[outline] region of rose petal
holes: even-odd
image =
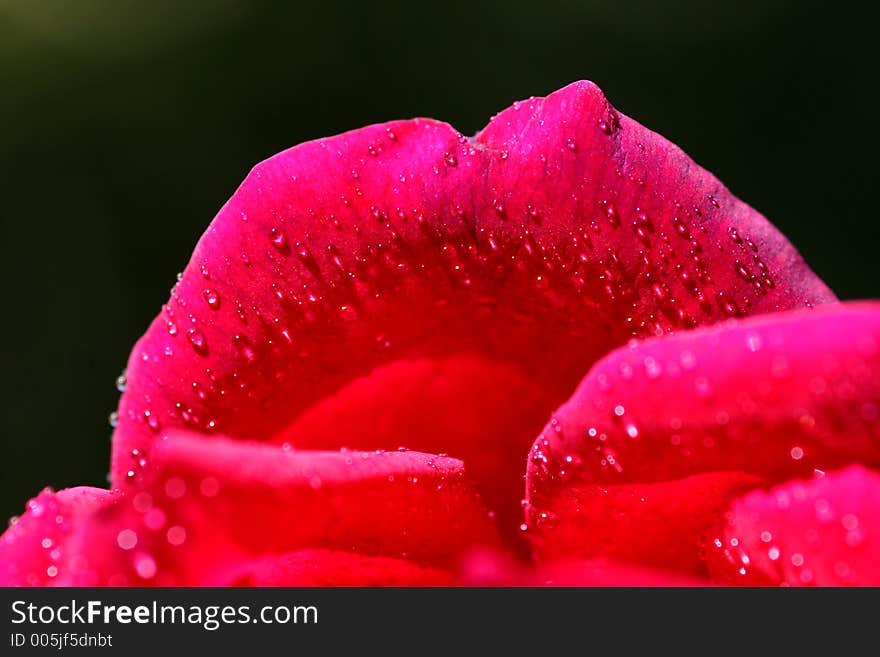
[[[176,435],[156,445],[152,459],[156,467],[144,480],[144,489],[130,494],[107,512],[91,517],[78,534],[78,550],[86,557],[77,575],[65,581],[69,584],[110,585],[152,584],[163,585],[225,585],[237,581],[255,560],[305,549],[322,549],[405,560],[442,569],[457,563],[460,553],[474,545],[499,545],[499,540],[490,516],[465,478],[461,461],[414,452],[379,453],[299,451],[221,438],[207,440],[197,435]]]
[[[546,98],[519,103],[499,115],[475,138],[467,139],[445,124],[423,119],[384,124],[297,146],[255,167],[204,234],[169,301],[131,355],[114,443],[112,474],[115,487],[137,479],[156,439],[171,427],[223,432],[237,438],[273,440],[308,407],[352,381],[394,361],[471,353],[486,361],[512,364],[544,394],[544,412],[564,398],[594,360],[632,336],[660,333],[725,317],[823,303],[834,298],[775,229],[669,142],[613,110],[595,85],[578,82]],[[514,450],[532,437],[527,423],[508,438]],[[497,469],[479,473],[487,490],[499,475]],[[486,435],[508,432],[505,422],[484,428]],[[401,406],[407,423],[417,423],[419,416]],[[492,451],[504,443],[494,437],[483,443]],[[448,453],[461,446],[451,439]]]
[[[539,556],[555,559],[602,555],[606,545],[609,554],[657,564],[656,555],[680,554],[674,562],[692,572],[702,571],[695,558],[702,547],[697,539],[715,511],[719,514],[742,488],[757,485],[762,477],[771,483],[824,471],[852,462],[880,464],[880,348],[880,304],[840,304],[816,310],[771,315],[639,343],[616,351],[597,364],[535,442],[529,461],[528,482],[530,534]]]
[[[713,472],[670,481],[611,485],[576,485],[562,489],[552,504],[552,510],[543,510],[531,516],[536,531],[532,541],[533,547],[542,560],[565,560],[575,557],[604,557],[702,576],[705,572],[706,529],[717,520],[720,511],[731,498],[762,483],[762,479],[743,472]]]
[[[328,449],[344,445],[350,448],[367,450],[392,446],[404,446],[427,453],[451,452],[466,463],[469,477],[480,484],[479,493],[504,528],[513,532],[522,521],[523,467],[532,439],[544,424],[551,403],[544,390],[523,376],[518,369],[508,364],[488,361],[472,354],[396,361],[352,382],[306,411],[277,437],[276,441],[287,441],[297,448]]]
[[[77,487],[56,492],[46,489],[27,503],[25,513],[13,523],[0,539],[0,586],[44,586],[51,585],[64,578],[69,569],[77,567],[78,553],[68,547],[69,540],[78,527],[80,520],[99,509],[107,507],[115,497],[109,491],[88,487]]]
[[[246,574],[235,580],[235,585],[250,586],[332,586],[341,587],[364,586],[449,586],[454,580],[450,571],[423,565],[401,559],[377,556],[366,556],[340,551],[313,549],[296,551],[282,556],[261,558],[249,565]]]
[[[731,503],[726,521],[710,543],[708,569],[715,579],[741,585],[836,586],[856,585],[879,586],[880,580],[880,474],[859,466],[853,466],[815,480],[786,483],[767,492],[757,490]]]

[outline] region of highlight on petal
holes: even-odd
[[[592,368],[569,401],[558,410],[533,446],[528,466],[528,534],[538,559],[617,558],[650,565],[665,565],[704,576],[709,529],[747,489],[820,474],[856,461],[868,465],[880,465],[880,305],[872,303],[834,305],[815,310],[768,315],[632,344],[609,355]]]
[[[767,491],[755,491],[732,502],[718,533],[710,540],[708,565],[715,580],[744,585],[830,586],[879,586],[880,579],[880,473],[860,466],[851,466],[843,470],[829,473],[815,480],[787,483]]]
[[[788,243],[760,214],[748,207],[668,141],[613,110],[595,85],[582,82],[504,110],[475,138],[465,138],[448,125],[425,119],[387,123],[296,146],[256,166],[204,233],[167,304],[131,353],[113,446],[112,485],[136,491],[152,466],[158,442],[171,429],[186,429],[258,441],[335,448],[349,444],[389,448],[422,446],[476,462],[472,472],[483,495],[506,525],[514,525],[519,499],[502,494],[514,481],[507,464],[525,456],[540,424],[600,356],[631,338],[661,334],[734,316],[810,306],[835,300]],[[351,435],[358,413],[334,414],[321,400],[333,395],[388,404],[381,424]],[[421,381],[434,358],[450,386],[444,390],[422,386],[411,404],[396,404],[387,387],[396,380]],[[467,397],[482,397],[502,371],[516,370],[478,419]],[[322,430],[305,435],[295,428],[298,417],[321,418]],[[498,408],[519,408],[524,421],[515,427]],[[445,431],[444,413],[461,423],[461,432]],[[483,382],[469,390],[467,380]]]
[[[277,578],[292,586],[336,579],[341,584],[381,580],[391,583],[423,582],[454,566],[466,549],[482,545],[500,547],[500,540],[488,513],[464,475],[461,461],[415,452],[298,451],[218,437],[178,434],[157,444],[152,457],[155,467],[141,488],[110,508],[82,521],[76,548],[84,557],[76,573],[64,580],[68,585],[226,585]]]
[[[25,513],[14,521],[0,539],[0,586],[46,586],[54,584],[65,577],[71,569],[78,569],[79,553],[69,547],[70,539],[78,529],[81,519],[112,503],[114,496],[110,491],[88,487],[77,487],[56,492],[46,489],[27,503]]]

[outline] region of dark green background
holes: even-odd
[[[109,458],[107,415],[116,406],[115,380],[133,344],[157,312],[201,232],[253,163],[292,144],[378,121],[420,115],[446,119],[468,134],[480,129],[489,116],[519,98],[544,94],[578,78],[593,79],[619,109],[673,140],[779,226],[841,298],[877,297],[875,183],[877,179],[876,19],[867,4],[741,1],[668,3],[540,1],[409,3],[249,2],[3,0],[0,4],[0,217],[2,221],[2,374],[0,515],[20,512],[26,499],[45,485],[104,484]]]

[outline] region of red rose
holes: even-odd
[[[83,488],[41,493],[0,540],[0,583],[88,585],[425,585],[463,583],[574,584],[879,584],[880,554],[878,447],[880,306],[840,303],[772,226],[672,144],[615,111],[591,83],[576,83],[542,99],[524,101],[499,114],[473,139],[431,119],[392,122],[297,146],[257,165],[210,225],[168,301],[131,354],[113,442],[111,491]]]

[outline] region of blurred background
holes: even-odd
[[[185,0],[0,0],[0,211],[3,275],[0,473],[0,516],[21,513],[26,500],[45,485],[104,484],[109,460],[109,414],[118,403],[115,382],[133,344],[154,317],[202,231],[254,163],[293,144],[384,120],[422,115],[447,120],[467,134],[480,130],[490,115],[523,97],[546,94],[578,78],[593,79],[619,109],[675,142],[785,232],[815,269],[843,299],[880,296],[876,259],[878,232],[875,200],[878,142],[875,114],[877,12],[866,3],[768,2],[762,0],[657,2],[566,0],[420,3],[334,3],[326,1]]]

